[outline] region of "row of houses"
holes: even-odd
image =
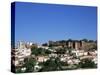
[[[43,62],[47,61],[50,57],[55,57],[55,58],[59,57],[61,61],[66,62],[72,61],[76,61],[78,65],[78,62],[83,59],[87,59],[86,58],[93,60],[97,65],[97,53],[95,52],[89,52],[90,53],[94,53],[90,55],[89,56],[88,52],[81,51],[77,51],[72,53],[75,53],[75,56],[78,58],[74,58],[74,56],[70,56],[69,54],[64,54],[60,55],[60,58],[59,55],[53,53],[48,55],[49,56],[40,56],[36,57],[37,61],[39,62]],[[69,64],[70,64],[70,63],[69,62]],[[74,64],[75,64],[75,63],[74,62]]]
[[[52,48],[52,49],[48,46],[42,46],[36,45],[38,49],[39,48],[43,48],[51,51],[53,53],[46,55],[48,56],[42,56],[44,55],[40,56],[42,55],[38,56],[34,56],[33,54],[33,59],[34,57],[37,61],[38,62],[45,62],[51,58],[49,57],[55,57],[55,58],[59,57],[60,58],[60,61],[67,62],[69,64],[77,64],[82,60],[80,59],[88,58],[95,62],[97,65],[97,50],[93,51],[86,51],[81,49],[80,51],[78,44],[81,42],[77,41],[78,43],[77,42],[74,50],[74,47],[71,53],[75,55],[70,56],[68,53],[60,55],[60,57],[59,55],[55,53],[56,49],[62,48],[62,46],[57,46]],[[26,43],[28,42],[24,43],[26,42],[20,42],[16,45],[18,46],[14,49],[12,49],[12,58],[15,60],[12,60],[12,61],[15,66],[19,66],[24,63],[24,58],[29,57],[31,54],[31,46],[34,44],[30,42]],[[71,46],[69,47],[73,46],[71,42],[70,41],[68,46]],[[73,58],[74,56],[77,57],[79,58]],[[83,42],[82,48],[83,46],[85,42]]]

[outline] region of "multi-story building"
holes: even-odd
[[[16,67],[17,66],[19,65],[20,66],[24,60],[24,58],[25,58],[31,55],[31,47],[32,43],[28,43],[30,42],[26,43],[21,41],[22,42],[18,42],[17,47],[14,49],[12,49],[12,58],[14,58],[13,63]]]

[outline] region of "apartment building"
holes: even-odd
[[[14,58],[14,60],[12,61],[15,66],[21,66],[19,65],[24,64],[22,62],[25,60],[23,59],[31,55],[31,47],[32,43],[30,42],[26,42],[26,43],[21,41],[17,43],[17,47],[14,49],[12,49],[12,58]]]

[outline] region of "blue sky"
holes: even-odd
[[[97,8],[95,7],[80,6],[64,5],[45,4],[34,3],[16,2],[16,8],[15,6],[16,11],[15,18],[15,40],[18,41],[31,41],[39,43],[44,43],[50,40],[56,41],[57,40],[66,40],[70,38],[73,39],[82,39],[84,38],[96,40],[97,36]]]

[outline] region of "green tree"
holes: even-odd
[[[55,61],[55,58],[51,57],[50,59],[43,63],[43,68],[39,70],[42,71],[53,71],[57,70],[57,65]]]
[[[47,50],[45,50],[45,54],[51,54],[51,51]]]
[[[87,42],[88,42],[88,39],[84,38],[84,39],[81,40]]]
[[[58,48],[60,49],[56,49],[56,53],[59,54],[65,54],[66,52],[67,51],[63,48]]]
[[[46,43],[42,44],[42,46],[49,46],[47,45],[49,44]]]
[[[38,48],[33,47],[31,48],[32,54],[37,55],[38,54],[37,49]]]
[[[88,59],[84,59],[80,61],[82,62],[79,63],[79,67],[82,68],[96,68],[97,66],[92,60]]]
[[[22,68],[16,68],[16,73],[22,73],[24,72],[20,69]]]
[[[34,67],[36,63],[36,60],[32,58],[25,58],[23,67],[27,68],[26,69],[25,73],[26,72],[33,72],[34,71]]]

